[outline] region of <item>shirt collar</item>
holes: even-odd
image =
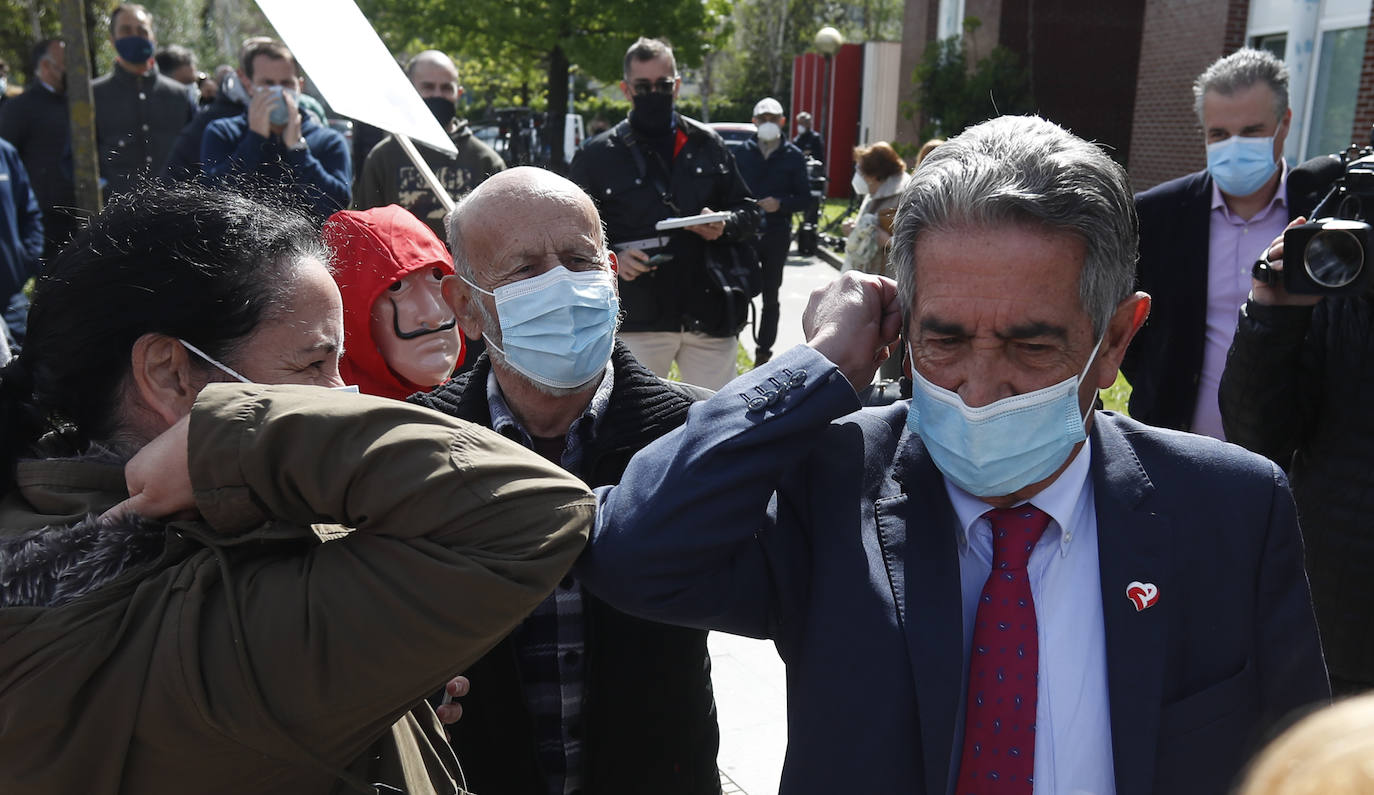
[[[1060,531],[1059,545],[1061,557],[1067,556],[1073,537],[1072,529],[1076,520],[1080,497],[1089,477],[1091,459],[1090,444],[1084,443],[1067,468],[1047,487],[1022,504],[1029,503],[1048,514]],[[966,549],[975,523],[985,521],[982,516],[993,507],[956,486],[946,478],[942,478],[948,495],[959,521],[958,540],[961,549]]]
[[[532,438],[528,432],[515,417],[505,400],[493,367],[489,372],[487,378],[486,389],[492,429],[509,437],[512,433],[527,446],[532,446]],[[571,425],[568,432],[572,434],[584,425],[589,424],[593,434],[597,430],[609,404],[614,382],[614,370],[612,362],[608,361],[597,389],[586,409]]]
[[[1251,223],[1266,217],[1277,207],[1287,208],[1286,195],[1286,181],[1289,171],[1285,158],[1280,157],[1280,180],[1274,196],[1266,206],[1246,223]],[[1214,178],[1212,184],[1212,190],[1211,211],[1220,210],[1223,216],[1229,221],[1235,223],[1242,223],[1239,219],[1235,218],[1226,204],[1223,196]]]
[[[159,72],[155,64],[142,74],[137,74],[122,67],[116,62],[113,66],[112,72],[116,80],[137,84],[141,82],[155,82]]]

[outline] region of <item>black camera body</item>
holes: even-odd
[[[1283,283],[1288,293],[1314,295],[1357,295],[1374,292],[1374,229],[1368,221],[1374,220],[1374,148],[1368,147],[1358,150],[1352,149],[1341,155],[1345,170],[1310,215],[1314,220],[1284,232],[1284,252]],[[1271,271],[1257,268],[1257,278],[1272,284],[1277,278],[1264,278],[1258,271],[1265,270],[1269,277],[1277,276]]]

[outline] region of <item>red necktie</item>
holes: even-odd
[[[1014,508],[989,510],[984,516],[991,522],[993,538],[993,565],[978,604],[971,648],[964,741],[956,793],[982,795],[1031,795],[1033,778],[1038,662],[1037,622],[1027,571],[1029,556],[1051,519],[1048,515],[1028,503]]]

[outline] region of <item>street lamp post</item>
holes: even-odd
[[[823,80],[820,133],[823,137],[825,148],[825,160],[827,164],[833,162],[830,150],[833,143],[833,136],[829,126],[829,102],[832,58],[840,49],[844,43],[844,36],[835,27],[827,26],[820,29],[816,34],[813,41],[816,48],[825,58],[825,66]]]

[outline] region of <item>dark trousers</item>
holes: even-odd
[[[762,273],[762,311],[757,330],[756,341],[758,350],[770,352],[777,337],[780,314],[779,293],[791,241],[791,214],[782,212],[768,215],[762,234],[754,243],[760,262]]]

